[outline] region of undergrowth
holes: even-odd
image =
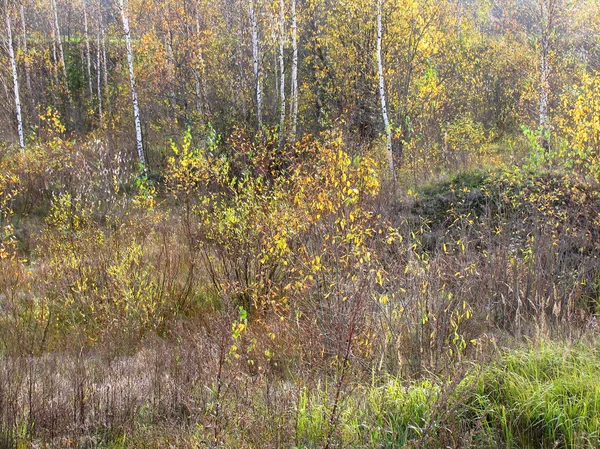
[[[600,301],[600,205],[598,189],[561,173],[520,168],[464,172],[448,180],[416,189],[402,199],[381,174],[382,155],[375,149],[355,155],[336,131],[305,139],[281,152],[273,135],[249,136],[240,129],[219,147],[212,134],[196,145],[188,134],[172,144],[163,177],[130,172],[118,152],[97,141],[80,146],[59,140],[0,158],[0,355],[0,443],[5,447],[148,447],[249,448],[266,446],[306,448],[457,447],[593,447],[597,442],[597,355],[590,345],[541,344],[559,333],[571,342],[594,332]],[[531,347],[497,355],[497,347],[532,340]]]

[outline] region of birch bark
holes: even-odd
[[[261,83],[260,62],[259,60],[260,56],[259,49],[260,51],[258,31],[258,22],[255,9],[255,4],[254,0],[250,0],[249,7],[250,18],[252,30],[252,41],[253,63],[253,68],[255,80],[256,92],[257,121],[259,133],[262,129],[262,88]]]
[[[286,107],[285,77],[285,63],[284,59],[285,39],[285,19],[284,0],[280,0],[279,35],[279,57],[280,79],[280,125],[279,129],[280,137],[280,145],[284,142],[285,129]]]
[[[58,68],[60,64],[58,56],[57,43],[55,24],[54,20],[51,20],[52,48],[52,59],[53,63],[52,65],[52,69],[54,80],[54,85],[55,89],[52,90],[53,101],[56,107],[56,97],[55,92],[59,85],[59,79]]]
[[[292,0],[292,53],[291,86],[291,124],[292,128],[291,132],[293,140],[296,141],[297,127],[298,103],[298,56],[297,33],[296,0]]]
[[[539,110],[539,125],[541,132],[541,145],[544,150],[550,150],[550,144],[549,98],[549,78],[550,72],[549,59],[550,43],[551,35],[554,31],[554,16],[556,8],[556,4],[555,0],[539,0],[541,31],[540,54],[540,87]]]
[[[100,11],[99,15],[100,25],[101,40],[102,52],[102,68],[104,87],[108,87],[108,79],[107,60],[106,41],[104,29],[103,16],[101,9],[101,5],[99,2],[99,7]]]
[[[377,9],[377,59],[379,83],[379,94],[380,98],[382,115],[386,140],[386,146],[389,169],[394,183],[396,180],[396,175],[393,157],[392,142],[391,127],[388,115],[384,79],[382,53],[382,37],[383,32],[382,23],[382,12],[383,0],[378,0]]]
[[[119,5],[125,36],[127,59],[129,72],[133,111],[136,136],[136,143],[138,158],[143,170],[146,171],[146,164],[144,154],[139,107],[136,87],[133,60],[133,52],[131,42],[131,37],[128,17],[126,0],[119,0]]]
[[[19,89],[19,82],[14,50],[12,32],[8,3],[5,6],[5,21],[6,25],[8,42],[7,43],[11,65],[13,81],[14,95],[17,123],[17,128],[20,148],[24,149],[24,145],[23,124],[22,119]]]
[[[55,44],[58,50],[59,63],[65,80],[65,84],[68,97],[70,98],[70,94],[68,82],[68,78],[65,61],[61,35],[56,0],[51,0],[51,2],[54,18],[54,36]]]
[[[97,40],[96,47],[96,52],[97,88],[98,110],[100,127],[103,128],[103,104],[102,83],[101,56],[101,42],[102,16],[100,8],[100,4],[98,1],[98,23],[96,39]]]
[[[91,103],[93,100],[93,84],[91,72],[91,58],[89,37],[88,26],[88,22],[87,9],[85,0],[82,0],[83,11],[84,17],[84,34],[86,55],[88,82],[90,101]]]
[[[169,22],[170,20],[170,13],[166,18],[167,32],[167,36],[165,37],[167,54],[167,62],[169,78],[169,99],[173,115],[174,115],[176,104],[176,99],[174,85],[175,87],[175,67],[173,47],[172,44],[173,40],[173,36],[171,27]]]

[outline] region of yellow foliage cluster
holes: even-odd
[[[394,230],[373,212],[372,203],[379,193],[380,185],[377,159],[367,154],[353,157],[345,150],[340,136],[327,134],[318,139],[308,138],[297,144],[287,165],[272,169],[267,175],[236,175],[231,165],[203,150],[192,150],[186,137],[180,147],[174,148],[175,155],[170,161],[168,184],[176,199],[186,202],[197,225],[195,248],[202,256],[211,284],[221,297],[232,297],[255,318],[273,312],[284,320],[291,308],[300,315],[308,307],[327,303],[332,308],[357,301],[365,301],[375,285],[383,285],[386,274],[374,245],[394,241]],[[278,155],[265,155],[259,147],[246,148],[250,158],[269,159],[265,165],[275,168]]]
[[[596,182],[600,182],[600,98],[598,94],[600,87],[600,74],[583,74],[580,84],[573,87],[573,95],[563,95],[563,106],[567,111],[564,117],[561,117],[559,125],[567,141],[566,160],[580,174],[584,176],[590,175]]]

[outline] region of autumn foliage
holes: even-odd
[[[81,1],[2,3],[2,42],[0,83],[0,153],[0,449],[17,447],[356,448],[595,447],[600,436],[597,333],[600,310],[600,117],[598,57],[598,0],[564,1],[303,0]]]

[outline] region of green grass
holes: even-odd
[[[371,448],[394,448],[403,447],[409,442],[419,438],[428,422],[428,418],[440,393],[440,388],[429,381],[410,383],[404,383],[397,379],[390,379],[379,386],[364,386],[355,388],[342,399],[339,421],[335,423],[335,439],[340,447]],[[326,440],[329,429],[329,418],[332,404],[327,403],[327,389],[318,389],[309,393],[305,391],[300,396],[297,413],[297,435],[299,448],[321,448]]]
[[[422,198],[435,197],[441,195],[447,195],[465,189],[471,190],[480,187],[485,184],[488,179],[490,172],[487,170],[474,169],[458,173],[447,181],[443,182],[428,183],[423,185],[417,190],[417,194]]]
[[[498,363],[486,369],[477,383],[477,387],[472,397],[475,414],[487,417],[487,424],[500,435],[506,448],[573,448],[598,447],[600,440],[600,353],[594,346],[581,344],[570,346],[558,344],[544,344],[538,347],[532,347],[507,353]]]
[[[523,449],[558,448],[591,448],[600,446],[600,352],[591,344],[570,345],[555,343],[549,343],[506,352],[492,365],[481,367],[477,374],[469,374],[455,389],[447,384],[425,381],[410,383],[391,378],[380,386],[366,386],[355,388],[343,400],[339,421],[334,434],[339,447],[354,448],[389,448],[412,447],[419,442],[422,447],[444,447],[450,441],[461,441],[461,447]],[[299,448],[315,448],[323,446],[328,430],[328,419],[331,408],[325,388],[301,394],[298,409],[297,434]]]

